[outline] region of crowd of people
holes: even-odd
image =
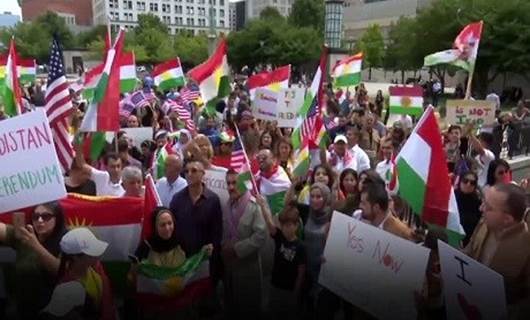
[[[75,158],[65,179],[66,191],[92,196],[143,197],[145,175],[163,169],[155,185],[162,204],[153,211],[151,236],[137,245],[138,249],[132,253],[126,293],[119,297],[111,289],[116,286],[108,276],[100,258],[110,244],[98,239],[87,227],[67,230],[63,210],[58,202],[44,203],[33,208],[29,224],[15,212],[12,224],[0,224],[0,243],[16,250],[14,291],[7,301],[15,303],[16,313],[4,311],[21,319],[57,319],[210,318],[255,319],[275,317],[279,319],[373,319],[370,315],[319,284],[319,273],[325,258],[323,254],[333,212],[337,211],[431,250],[423,288],[415,296],[419,319],[443,319],[445,315],[436,240],[447,241],[447,236],[438,229],[427,227],[398,195],[388,192],[393,176],[393,159],[406,142],[417,120],[407,115],[390,117],[381,90],[371,97],[362,84],[339,100],[331,85],[327,87],[322,103],[330,143],[311,152],[311,167],[306,177],[294,177],[293,128],[279,128],[277,123],[255,119],[249,94],[243,81],[238,80],[226,101],[220,101],[213,110],[203,107],[198,100],[182,100],[182,90],[160,93],[150,104],[137,108],[120,122],[123,128],[152,127],[154,136],[137,147],[125,131],[120,131],[95,159],[85,152],[82,139],[74,139]],[[442,132],[450,178],[454,183],[461,223],[466,233],[460,247],[466,254],[502,275],[505,282],[506,297],[510,319],[525,319],[530,313],[530,235],[527,223],[527,193],[530,189],[528,180],[512,182],[510,164],[494,152],[493,133],[472,127],[451,125]],[[208,253],[213,291],[207,299],[176,310],[153,309],[135,300],[136,265],[142,261],[169,268],[181,266],[187,258],[204,251]],[[238,173],[233,167],[233,152],[242,148],[245,152],[259,192],[237,188]],[[205,175],[211,170],[224,172],[229,199],[225,203],[204,184]],[[194,127],[181,119],[177,112],[162,107],[169,99],[184,105],[192,116]],[[76,104],[71,123],[75,133],[83,116],[82,92],[71,91]],[[267,198],[272,180],[286,192],[280,205],[273,205]],[[523,119],[530,113],[522,107],[514,116]],[[191,83],[186,90],[198,90]]]

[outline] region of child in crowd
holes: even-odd
[[[257,195],[256,199],[261,208],[264,219],[266,222],[269,232],[275,243],[275,247],[274,258],[271,281],[271,288],[269,294],[269,309],[272,316],[278,319],[294,319],[298,313],[300,297],[305,274],[306,264],[306,251],[302,242],[297,236],[300,220],[299,213],[296,205],[287,205],[280,213],[278,218],[280,227],[276,226],[267,204],[266,200],[262,195]]]

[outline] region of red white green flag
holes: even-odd
[[[120,30],[116,41],[111,49],[107,51],[104,65],[102,73],[98,81],[94,91],[94,96],[89,105],[79,131],[89,132],[100,131],[115,131],[119,130],[119,112],[120,90],[120,60],[122,55],[122,51],[124,43],[124,31]]]
[[[449,176],[444,149],[442,143],[442,139],[432,107],[428,107],[395,160],[399,185],[398,195],[409,204],[411,208],[424,222],[442,227],[449,231],[449,236],[466,235],[459,221],[459,213],[453,188]]]
[[[420,116],[423,112],[423,88],[420,86],[414,86],[410,87],[404,86],[390,86],[389,89],[390,98],[389,99],[389,110],[391,114],[404,114],[409,115]]]
[[[135,57],[134,52],[124,52],[120,57],[120,92],[122,93],[131,92],[135,90],[137,83],[136,70]]]
[[[17,64],[17,68],[19,80],[22,84],[35,82],[36,74],[36,63],[35,59],[24,59],[18,56],[16,57]],[[4,83],[6,72],[6,66],[8,58],[8,53],[0,55],[0,84]]]
[[[265,71],[251,76],[248,79],[246,84],[250,94],[251,99],[253,99],[255,94],[256,89],[261,88],[265,88],[277,92],[282,89],[288,89],[289,85],[289,80],[291,72],[291,65],[287,65],[278,68],[270,72]]]
[[[18,73],[17,66],[17,56],[14,39],[12,37],[10,45],[6,67],[5,86],[3,86],[1,91],[2,95],[2,99],[5,107],[5,113],[10,116],[15,116],[21,113],[22,107],[22,94],[20,86]]]
[[[155,66],[153,70],[152,77],[153,75],[155,85],[157,86],[159,90],[164,91],[182,86],[185,84],[185,80],[183,70],[179,58],[177,58],[164,62]]]
[[[361,81],[361,74],[362,68],[363,54],[362,52],[352,56],[350,56],[337,62],[332,71],[332,75],[331,75],[334,80],[334,86],[339,87],[345,87],[354,86],[358,85]]]
[[[228,96],[231,90],[229,79],[229,75],[230,71],[227,60],[227,43],[225,38],[221,38],[216,50],[212,56],[206,61],[188,72],[189,77],[197,83],[203,100],[207,103],[207,107],[213,107],[217,100]]]

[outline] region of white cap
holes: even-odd
[[[64,235],[60,242],[60,246],[62,251],[67,254],[83,254],[94,257],[98,257],[102,255],[108,247],[108,243],[98,240],[90,230],[86,228],[77,228],[70,231]]]
[[[343,135],[337,135],[334,140],[334,144],[335,143],[342,141],[342,142],[347,143],[347,138]]]
[[[80,282],[76,281],[71,281],[69,282],[63,283],[56,286],[53,292],[49,304],[41,311],[50,314],[57,317],[63,317],[76,307],[85,305],[86,292]]]

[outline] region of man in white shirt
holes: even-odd
[[[358,142],[360,141],[361,135],[360,131],[354,127],[348,127],[346,131],[346,136],[349,148],[356,164],[354,169],[359,173],[364,171],[370,169],[370,160],[366,152],[359,147]]]
[[[96,196],[120,196],[125,192],[122,186],[121,176],[122,172],[122,163],[120,157],[114,153],[110,153],[106,155],[105,160],[106,171],[103,171],[96,169],[88,164],[85,161],[81,144],[75,144],[75,149],[76,153],[75,160],[78,167],[87,167],[90,172],[90,179],[96,184]]]
[[[174,195],[178,192],[183,189],[187,186],[187,180],[180,176],[182,168],[182,160],[176,155],[168,155],[165,161],[165,176],[159,179],[156,183],[156,188],[161,201],[163,206],[169,208],[170,203]]]
[[[391,173],[393,169],[392,157],[394,150],[391,139],[383,139],[381,142],[380,147],[384,160],[377,164],[375,170],[384,181],[387,186],[390,182],[391,178]]]
[[[478,185],[482,188],[486,185],[488,169],[490,164],[495,158],[494,153],[489,149],[493,142],[493,134],[486,132],[481,132],[478,139],[477,139],[473,133],[473,126],[466,126],[466,135],[468,136],[469,142],[474,151],[478,153],[478,154],[475,158],[477,165]]]
[[[325,152],[327,151],[321,148],[321,159],[322,163],[328,163],[336,172],[340,174],[344,169],[349,168],[353,169],[357,171],[357,162],[347,144],[347,138],[343,135],[337,135],[335,138],[330,152]]]

